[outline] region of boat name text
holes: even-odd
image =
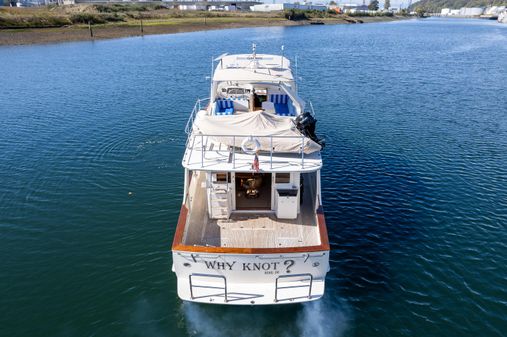
[[[278,271],[281,263],[279,260],[274,262],[242,262],[241,264],[237,264],[242,271]],[[207,261],[203,261],[208,269],[219,270],[230,270],[232,271],[237,261],[229,262]],[[286,272],[290,272],[290,268],[295,264],[295,260],[287,260],[283,262],[283,267]]]

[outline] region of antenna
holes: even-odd
[[[254,43],[252,43],[252,57],[251,68],[256,69],[258,67],[258,63],[256,57],[256,44]]]
[[[211,60],[211,78],[213,78],[214,72],[214,58],[212,55]]]
[[[296,93],[298,92],[298,56],[296,53],[295,60],[295,71],[296,77],[295,81]]]
[[[281,67],[283,70],[283,66],[284,52],[284,45],[282,45],[281,48],[282,53],[281,58]]]
[[[211,83],[213,83],[214,69],[214,59],[212,55],[211,60],[211,74],[210,79]],[[213,89],[213,85],[211,85],[211,94],[210,92],[211,103],[214,99],[214,95],[213,94],[214,90]]]

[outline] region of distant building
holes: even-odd
[[[284,10],[284,4],[259,4],[257,5],[251,6],[250,9],[252,11],[259,12],[263,12],[280,11]]]
[[[506,6],[494,6],[486,8],[486,9],[483,14],[488,15],[498,15],[503,12],[506,8]]]
[[[182,10],[214,11],[226,11],[249,10],[251,5],[255,5],[261,2],[254,0],[239,0],[235,1],[227,0],[206,0],[208,1],[200,0],[162,0],[165,6],[169,8],[174,8]],[[99,1],[97,0],[75,0],[80,2],[89,1]],[[138,0],[134,2],[141,1],[145,1],[143,0]],[[103,0],[107,2],[109,0]],[[125,2],[128,0],[122,0]]]
[[[49,5],[53,4],[57,4],[60,3],[56,0],[13,0],[11,1],[7,1],[6,4],[7,5],[19,7],[32,7]]]
[[[193,4],[181,4],[175,7],[179,8],[177,9],[184,10],[207,10],[207,6],[203,5]]]
[[[447,8],[443,8],[441,11],[441,15],[444,16],[446,16],[450,14],[451,10],[452,9]]]
[[[443,16],[448,16],[469,17],[478,17],[482,15],[483,13],[490,14],[490,13],[485,12],[485,9],[481,7],[477,7],[471,8],[464,7],[460,9],[455,9],[443,8],[441,11],[440,15]]]
[[[340,5],[343,10],[343,12],[348,13],[352,13],[368,11],[369,10],[367,5],[352,4],[352,3],[350,4],[342,4]]]
[[[459,15],[461,16],[465,16],[469,17],[474,16],[479,16],[483,14],[484,10],[485,9],[481,7],[477,7],[469,8],[464,7],[460,9]]]
[[[328,9],[326,5],[320,4],[303,3],[303,4],[286,3],[282,4],[260,4],[249,7],[251,11],[262,12],[279,11],[291,9],[306,10],[310,10],[325,11]]]

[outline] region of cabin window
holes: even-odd
[[[245,92],[244,88],[228,88],[227,90],[227,94],[234,95],[241,95],[245,94]]]
[[[278,184],[290,183],[290,173],[277,173],[275,179],[275,183]]]
[[[216,182],[226,182],[230,181],[230,173],[225,173],[225,172],[223,173],[216,173]]]

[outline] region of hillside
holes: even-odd
[[[462,7],[483,7],[503,5],[507,5],[507,0],[422,0],[412,4],[410,8],[412,11],[418,8],[422,8],[429,12],[440,12],[442,8],[458,9]]]

